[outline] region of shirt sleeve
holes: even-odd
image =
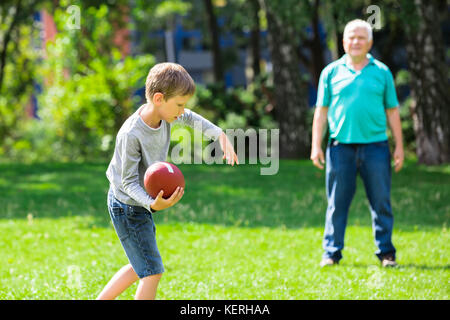
[[[204,135],[210,139],[214,140],[215,142],[222,133],[222,129],[215,125],[211,122],[193,111],[189,109],[185,109],[185,113],[173,122],[186,125],[196,130],[200,130],[202,133]]]
[[[141,157],[140,145],[137,137],[131,134],[126,134],[123,136],[122,147],[122,170],[121,179],[123,188],[126,193],[145,208],[151,210],[150,206],[154,199],[148,195],[139,182],[139,174],[138,170]]]
[[[385,108],[393,108],[399,106],[399,103],[397,97],[394,81],[392,74],[389,69],[386,72],[386,85],[384,98],[384,102]]]
[[[322,70],[319,80],[317,94],[316,107],[320,107],[324,106],[329,107],[331,98],[329,85],[328,84],[329,73],[328,68],[326,68]]]

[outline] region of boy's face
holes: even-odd
[[[156,106],[159,112],[159,116],[164,120],[169,123],[173,122],[175,120],[184,113],[184,109],[186,104],[191,97],[191,95],[183,96],[175,96],[170,98],[165,101],[163,93],[155,93],[153,100],[154,105]]]

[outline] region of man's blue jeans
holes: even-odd
[[[341,259],[348,213],[356,188],[356,180],[358,172],[364,183],[366,194],[369,200],[373,231],[377,248],[376,254],[379,259],[384,255],[389,253],[395,255],[395,249],[391,240],[393,225],[393,216],[390,203],[391,169],[390,162],[391,158],[387,140],[368,144],[342,144],[332,139],[326,150],[326,186],[328,203],[323,243],[324,253],[323,258],[331,258],[337,261]]]

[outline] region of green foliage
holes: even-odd
[[[410,108],[412,102],[412,98],[408,97],[400,106],[400,115],[402,127],[402,131],[404,143],[404,147],[406,154],[412,157],[416,154],[416,138]],[[389,134],[392,135],[392,133]]]
[[[225,89],[220,85],[213,84],[205,85],[198,85],[195,96],[190,104],[201,112],[209,116],[209,119],[218,124],[223,128],[240,128],[245,129],[250,127],[255,129],[262,128],[270,129],[277,127],[273,119],[272,111],[272,107],[270,103],[270,97],[272,90],[267,75],[262,75],[246,88],[238,87]]]
[[[33,77],[35,77],[36,68],[32,61],[37,60],[37,53],[33,48],[32,38],[36,35],[36,31],[30,26],[22,26],[17,29],[17,42],[10,42],[7,49],[8,58],[4,70],[4,74],[2,86],[0,93],[0,157],[5,156],[11,156],[15,149],[27,149],[24,143],[20,142],[21,128],[27,117],[27,109],[31,101],[30,97],[33,89]]]
[[[123,27],[138,31],[140,35],[135,51],[143,53],[149,52],[160,54],[163,50],[163,40],[147,37],[148,33],[170,27],[178,16],[185,16],[180,22],[186,30],[201,29],[207,34],[203,0],[136,0],[131,7],[128,0],[101,1],[97,0],[63,0],[56,2],[41,0],[23,0],[20,20],[7,47],[3,81],[0,94],[0,157],[26,161],[42,159],[80,160],[106,156],[110,153],[116,132],[126,118],[139,105],[139,98],[133,95],[144,83],[143,78],[155,61],[150,55],[123,58],[113,40],[116,29]],[[225,91],[221,85],[212,84],[204,86],[199,85],[190,107],[224,128],[278,128],[272,112],[272,87],[266,74],[244,88],[232,88]],[[373,4],[380,6],[383,27],[393,28],[393,21],[412,33],[418,22],[417,9],[413,2],[405,0],[367,1],[324,0],[320,2],[319,17],[327,32],[327,45],[336,54],[338,41],[335,36],[342,34],[345,23],[351,19],[358,18],[367,19],[366,6]],[[242,31],[249,31],[254,25],[255,2],[240,0],[215,1],[215,14],[226,22],[220,26],[221,36],[234,35],[234,45],[222,49],[222,65],[225,69],[236,61],[236,50],[249,47],[249,40]],[[302,47],[310,40],[311,13],[315,5],[314,1],[280,0],[264,0],[265,5],[274,11]],[[47,49],[48,59],[41,61],[41,52],[36,49],[39,30],[32,23],[31,4],[37,4],[36,10],[46,7],[56,20],[58,34],[55,40]],[[413,154],[415,149],[415,139],[412,120],[409,111],[409,100],[405,100],[400,108],[406,149]],[[27,117],[27,111],[35,80],[45,88],[39,100],[41,122]],[[0,4],[0,45],[13,18],[10,9],[18,3],[8,0]],[[81,30],[66,29],[69,13],[65,11],[69,5],[78,5],[81,10]],[[402,69],[396,76],[396,87],[408,86],[410,81],[408,72]],[[268,29],[263,7],[259,9],[259,20],[262,30]],[[209,49],[209,36],[200,41],[205,49]],[[132,24],[124,18],[124,11],[130,13]],[[308,115],[309,129],[313,112]],[[267,47],[267,43],[261,43],[261,48]]]
[[[22,130],[26,121],[28,108],[31,101],[31,96],[36,69],[34,62],[38,57],[39,51],[34,40],[38,35],[38,30],[33,23],[32,12],[40,9],[48,2],[43,0],[28,0],[18,1],[5,0],[0,3],[0,158],[10,157],[19,151],[29,149],[29,143],[21,140]]]
[[[191,8],[191,4],[184,2],[180,0],[172,0],[168,1],[166,0],[158,4],[155,10],[155,17],[164,19],[173,15],[179,14],[180,15],[184,15]]]
[[[87,10],[85,19],[91,21],[88,25],[95,26],[90,34],[88,31],[68,30],[58,33],[54,42],[47,45],[47,58],[44,62],[41,71],[45,84],[43,93],[39,98],[39,115],[45,125],[39,127],[55,134],[48,135],[43,132],[42,139],[48,139],[47,144],[53,149],[53,157],[65,160],[80,160],[106,156],[111,153],[115,135],[123,121],[132,113],[139,102],[139,97],[133,95],[136,90],[144,85],[147,72],[154,63],[154,59],[149,55],[134,57],[128,56],[123,59],[117,49],[111,48],[111,54],[102,51],[103,47],[98,45],[102,43],[110,46],[112,32],[110,24],[105,21],[109,10],[105,5],[97,9],[92,7]],[[54,18],[61,27],[66,19],[65,12],[56,10]],[[83,36],[86,31],[91,37]]]
[[[144,0],[136,0],[131,9],[131,14],[133,18],[136,29],[144,35],[146,35],[151,32],[158,31],[167,27],[170,29],[173,28],[176,16],[183,16],[192,10],[192,5],[190,2],[181,0],[154,0],[150,1]],[[140,40],[139,46],[142,53],[152,45],[147,36],[143,36]]]
[[[21,11],[19,25],[11,34],[12,38],[8,45],[0,98],[0,156],[20,161],[65,160],[81,160],[109,155],[113,146],[114,137],[121,124],[134,110],[139,102],[139,98],[134,95],[137,89],[144,85],[146,73],[154,63],[153,57],[149,55],[123,58],[112,39],[116,30],[124,26],[123,16],[120,9],[129,2],[123,0],[111,1],[106,5],[102,5],[100,1],[81,0],[77,1],[63,1],[53,5],[52,13],[55,20],[58,32],[54,42],[49,44],[43,60],[41,50],[36,50],[36,46],[40,44],[38,30],[34,24],[25,22],[32,21],[32,10]],[[35,81],[43,87],[43,93],[39,97],[39,116],[42,120],[30,119],[27,114]],[[81,10],[81,29],[69,29],[70,13],[65,10],[68,5],[78,5]],[[4,18],[12,3],[1,4],[0,33],[4,34],[12,22]],[[51,6],[45,1],[33,1],[42,5]]]
[[[236,87],[225,90],[221,85],[212,84],[208,85],[197,85],[195,93],[193,97],[188,103],[187,107],[192,110],[200,114],[217,125],[224,130],[229,129],[241,129],[245,130],[251,128],[256,130],[261,129],[271,129],[278,128],[277,122],[273,120],[272,108],[269,102],[269,96],[272,89],[267,78],[267,74],[260,77],[247,88]],[[187,130],[190,134],[191,149],[195,151],[194,146],[194,130],[188,127],[183,127],[183,130]],[[171,149],[176,144],[180,142],[178,138],[174,138],[171,142]],[[203,149],[211,142],[205,139],[202,142]],[[177,136],[176,131],[179,126],[175,126],[172,130],[172,135]],[[193,160],[193,153],[191,158]]]

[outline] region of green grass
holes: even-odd
[[[179,166],[186,177],[186,192],[181,202],[171,209],[155,214],[158,243],[166,271],[159,286],[157,299],[449,299],[450,264],[448,224],[450,215],[450,166],[426,167],[408,162],[400,173],[392,176],[392,202],[395,218],[393,241],[398,251],[399,269],[381,269],[374,254],[375,248],[364,189],[360,180],[350,211],[343,259],[339,266],[323,269],[318,267],[322,252],[321,245],[326,204],[323,172],[313,168],[309,161],[281,161],[279,174],[272,176],[260,176],[258,166],[242,165],[237,167],[186,165]],[[0,284],[0,299],[93,299],[117,270],[128,262],[110,222],[106,206],[107,181],[105,176],[106,164],[5,164],[0,165]],[[136,288],[135,284],[121,295],[119,299],[132,299]]]

